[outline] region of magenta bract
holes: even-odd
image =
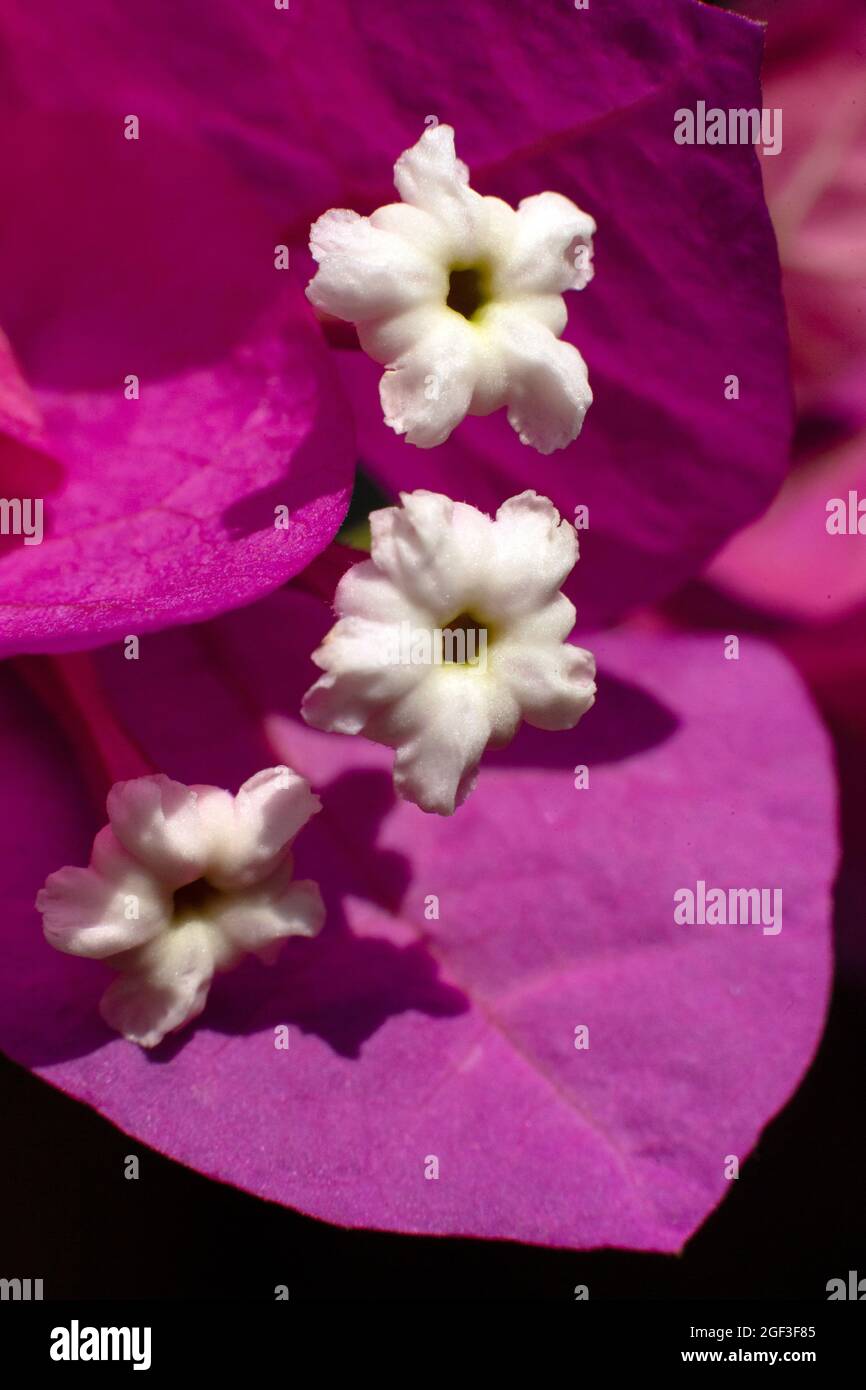
[[[724,661],[719,640],[616,635],[599,640],[600,701],[571,736],[524,729],[510,749],[486,757],[477,792],[452,823],[429,817],[392,796],[387,749],[307,729],[295,717],[306,653],[329,622],[325,606],[309,595],[284,592],[206,627],[154,636],[146,662],[126,662],[112,649],[98,663],[117,714],[159,766],[184,781],[211,780],[233,787],[267,761],[283,760],[310,777],[325,806],[298,841],[296,872],[320,880],[329,916],[316,942],[292,941],[271,970],[253,964],[216,983],[204,1018],[150,1058],[107,1032],[95,1009],[105,982],[99,967],[47,949],[30,904],[47,871],[83,861],[99,816],[83,817],[83,789],[56,735],[8,676],[4,684],[3,765],[17,772],[14,792],[4,779],[3,804],[23,833],[7,871],[6,967],[0,985],[0,1043],[5,1051],[145,1143],[211,1176],[334,1222],[394,1230],[504,1237],[554,1245],[677,1250],[724,1195],[730,1155],[744,1162],[763,1126],[791,1093],[813,1054],[822,1026],[830,968],[828,924],[836,841],[834,795],[827,743],[801,687],[784,662],[758,643],[744,643],[739,662]],[[677,924],[675,894],[710,886],[780,891],[782,930],[768,933],[761,924]],[[169,681],[181,667],[194,721],[176,714]],[[279,1026],[289,1027],[289,1050],[274,1047]],[[768,701],[787,712],[784,721],[767,718]],[[439,1180],[424,1179],[432,1157],[438,1160]],[[22,989],[39,1007],[21,1009]]]
[[[348,504],[355,460],[353,430],[321,335],[299,289],[274,262],[279,228],[223,160],[188,131],[141,119],[137,139],[126,139],[123,112],[92,112],[86,104],[47,113],[18,93],[4,127],[4,212],[0,222],[0,326],[8,336],[0,385],[0,494],[40,505],[43,533],[37,542],[20,530],[3,536],[0,554],[0,654],[71,649],[204,617],[253,600],[301,570],[332,539]]]

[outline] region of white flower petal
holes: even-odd
[[[239,952],[255,954],[267,964],[273,963],[284,940],[296,935],[313,937],[321,930],[325,919],[325,907],[317,884],[308,880],[292,882],[290,869],[282,867],[269,879],[253,888],[225,896],[210,920],[223,939]]]
[[[528,491],[504,503],[493,520],[473,508],[433,492],[401,494],[401,505],[371,515],[372,558],[359,566],[357,586],[349,570],[338,588],[338,612],[350,606],[356,616],[338,621],[314,657],[326,673],[306,695],[302,708],[304,719],[322,729],[366,736],[395,750],[394,784],[400,794],[426,810],[449,816],[471,791],[484,748],[504,746],[514,734],[522,717],[545,728],[571,728],[591,705],[594,693],[592,656],[563,642],[574,624],[574,606],[558,588],[577,560],[577,536],[548,500]],[[403,596],[426,638],[426,655],[415,668],[400,646],[397,660],[389,656],[389,642],[404,620],[394,592]],[[469,654],[443,660],[442,631],[455,625],[467,632],[477,629],[487,643]],[[364,620],[365,599],[377,618]]]
[[[394,623],[420,620],[422,614],[406,593],[371,559],[354,565],[341,577],[335,593],[334,607],[339,617],[355,617],[381,623]],[[381,529],[381,521],[373,522],[372,517],[379,517],[382,513],[378,511],[371,516],[371,525]]]
[[[320,268],[307,289],[308,297],[317,308],[343,319],[360,322],[398,313],[412,306],[447,295],[447,274],[433,259],[423,254],[405,238],[384,230],[368,219],[348,210],[340,209],[326,212],[311,228],[310,249]]]
[[[248,863],[263,862],[290,844],[308,821],[321,810],[321,799],[312,792],[306,779],[285,765],[261,771],[246,781],[240,788],[235,799],[236,824],[243,827],[251,842]]]
[[[497,292],[507,299],[517,294],[559,294],[568,289],[582,289],[592,279],[592,239],[596,229],[594,219],[565,197],[555,192],[544,192],[521,200],[516,215],[516,232],[506,257],[500,266],[496,279]]]
[[[509,637],[519,642],[532,643],[546,642],[551,643],[565,642],[574,628],[576,617],[575,606],[564,593],[558,592],[546,603],[541,592],[537,596],[537,606],[524,605],[521,609],[515,602],[515,617],[509,628]]]
[[[549,643],[533,644],[509,643],[497,660],[496,675],[506,683],[520,708],[523,718],[533,726],[548,730],[571,729],[592,705],[595,697],[595,662],[591,653],[579,647]]]
[[[176,930],[166,932],[120,961],[123,972],[104,994],[100,1004],[100,1012],[107,1023],[129,1040],[147,1048],[157,1046],[167,1034],[177,1030],[201,1014],[205,1006],[214,971],[214,954],[210,932],[205,925],[193,924]]]
[[[203,873],[208,849],[203,833],[195,793],[188,787],[161,774],[115,783],[106,799],[109,821],[117,837],[129,852],[144,864],[161,880],[176,886],[192,881]]]
[[[446,258],[459,256],[471,261],[480,253],[479,234],[484,224],[483,199],[469,187],[469,172],[465,163],[456,157],[454,129],[447,125],[440,125],[426,130],[415,145],[400,156],[394,167],[394,182],[403,202],[424,210],[434,218],[444,231],[446,239],[444,245]]]
[[[399,737],[394,767],[394,786],[398,793],[428,812],[449,816],[465,800],[476,784],[479,761],[491,737],[492,727],[489,686],[482,675],[440,670],[434,672],[394,711],[390,721],[395,741]]]
[[[203,1010],[213,971],[230,969],[247,950],[270,960],[281,939],[292,934],[312,935],[321,927],[324,911],[316,886],[308,881],[293,885],[290,842],[321,804],[303,777],[284,766],[262,770],[243,784],[236,796],[213,786],[186,787],[163,776],[151,776],[113,786],[108,801],[112,822],[96,836],[89,868],[66,867],[51,875],[36,899],[48,943],[63,951],[104,959],[121,974],[102,1000],[103,1017],[127,1037],[149,1048]]]
[[[568,315],[564,299],[558,294],[536,294],[519,296],[508,302],[509,306],[521,314],[537,322],[550,331],[558,339],[566,328]]]
[[[430,323],[416,345],[395,360],[384,374],[380,383],[380,396],[386,424],[398,434],[406,435],[408,442],[424,448],[434,447],[446,440],[468,411],[479,374],[479,344],[475,328],[455,311],[444,309]]]
[[[108,826],[96,838],[90,868],[65,867],[51,874],[37,896],[36,907],[43,916],[44,933],[49,944],[66,953],[95,958],[104,958],[129,949],[147,941],[162,929],[171,914],[171,895],[124,850]]]
[[[448,237],[440,222],[424,209],[404,202],[398,202],[385,205],[370,214],[369,221],[374,228],[402,239],[417,253],[428,259],[441,269],[444,265],[448,254]]]
[[[313,226],[311,245],[320,267],[307,292],[321,309],[356,322],[362,350],[387,368],[379,385],[385,423],[416,447],[431,448],[443,443],[467,414],[484,415],[509,405],[509,419],[523,441],[546,453],[564,446],[577,436],[592,398],[582,357],[573,347],[556,341],[568,322],[562,291],[581,288],[590,280],[594,220],[564,196],[548,192],[524,199],[517,212],[501,199],[480,195],[470,187],[467,167],[456,157],[453,128],[442,124],[427,130],[395,163],[395,183],[403,201],[380,208],[367,219],[342,209],[328,212]]]
[[[413,351],[421,340],[441,327],[449,312],[441,302],[412,307],[403,312],[357,325],[358,340],[363,351],[374,360],[384,365],[392,365]]]
[[[577,437],[592,399],[585,362],[575,347],[556,338],[546,327],[510,306],[494,305],[488,312],[491,329],[497,333],[506,362],[508,375],[508,420],[524,444],[530,444],[544,455],[565,447]]]
[[[328,731],[350,734],[362,733],[371,714],[384,702],[398,699],[416,684],[422,673],[419,668],[399,660],[400,628],[390,624],[371,622],[356,617],[339,620],[312,658],[325,673],[305,695],[302,705],[303,718],[311,725]]]
[[[235,797],[217,788],[197,786],[198,808],[208,846],[208,854],[204,875],[214,887],[227,890],[250,885],[268,876],[286,847],[311,816],[321,809],[320,799],[311,792],[307,781],[287,767],[265,769],[243,784]]]
[[[578,557],[577,537],[573,527],[563,519],[550,501],[531,490],[507,500],[499,507],[492,530],[498,564],[495,572],[501,585],[499,601],[506,603],[513,619],[527,611],[535,612],[555,595],[576,564]]]
[[[401,493],[401,506],[382,509],[371,513],[372,562],[420,610],[426,612],[434,625],[442,625],[465,609],[484,582],[488,562],[486,552],[493,540],[491,519],[467,504],[453,501],[444,495],[420,489],[412,493]],[[348,581],[350,570],[342,582]]]

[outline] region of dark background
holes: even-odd
[[[273,1299],[276,1284],[288,1285],[292,1299],[522,1299],[572,1299],[575,1284],[587,1284],[591,1299],[765,1298],[826,1299],[826,1282],[857,1268],[866,1277],[866,1228],[863,1175],[866,1136],[866,1012],[862,995],[850,986],[838,985],[821,1051],[793,1100],[771,1124],[722,1204],[677,1258],[609,1250],[586,1253],[540,1249],[516,1244],[380,1234],[332,1227],[210,1181],[138,1145],[90,1111],[1,1057],[0,1246],[4,1274],[44,1279],[44,1298]],[[132,1152],[140,1156],[140,1179],[124,1179],[124,1158]]]

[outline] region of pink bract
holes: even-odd
[[[332,539],[347,506],[355,463],[353,428],[320,333],[296,284],[275,266],[276,224],[221,158],[189,132],[142,120],[138,140],[125,140],[123,111],[95,112],[86,107],[45,111],[15,92],[4,124],[3,211],[0,215],[0,325],[5,330],[0,393],[0,491],[5,498],[40,499],[45,539],[30,545],[19,535],[3,537],[0,555],[0,654],[79,648],[215,614],[251,601],[296,574]]]
[[[104,981],[99,967],[46,949],[31,903],[47,871],[83,861],[99,816],[83,817],[83,787],[56,732],[8,676],[4,679],[3,732],[3,805],[23,832],[7,869],[6,967],[0,985],[0,1044],[12,1056],[142,1141],[210,1176],[334,1222],[402,1231],[511,1238],[551,1245],[677,1250],[725,1194],[728,1155],[743,1161],[808,1064],[820,1034],[828,988],[830,888],[835,865],[835,804],[827,742],[802,689],[785,663],[760,644],[744,641],[739,662],[725,662],[719,640],[610,634],[598,642],[600,702],[570,737],[524,730],[510,749],[486,758],[479,787],[452,825],[393,799],[385,749],[308,729],[295,718],[307,652],[330,621],[323,603],[286,590],[242,614],[152,638],[147,662],[127,662],[112,648],[99,655],[99,670],[115,710],[157,765],[186,782],[209,778],[230,787],[277,757],[309,776],[325,807],[297,842],[296,872],[320,880],[329,916],[317,942],[290,942],[275,968],[245,967],[217,984],[201,1024],[149,1057],[109,1034],[95,1012]],[[784,927],[675,925],[674,893],[698,883],[780,889]],[[181,668],[194,721],[176,713],[170,682]],[[290,1049],[276,1050],[274,1029],[288,1024]],[[590,787],[575,789],[575,767],[589,767]],[[430,1155],[439,1159],[439,1181],[423,1177]],[[574,1047],[579,1025],[589,1028],[589,1049]],[[39,1007],[21,1009],[22,989]]]
[[[567,336],[586,356],[595,397],[582,437],[547,460],[518,443],[502,416],[465,422],[446,445],[425,453],[397,439],[382,426],[376,367],[356,352],[342,353],[342,370],[357,413],[361,461],[390,491],[425,486],[489,509],[529,486],[550,497],[566,516],[586,505],[590,517],[575,594],[582,622],[596,624],[672,590],[768,504],[787,470],[791,404],[777,254],[752,147],[675,144],[675,112],[700,100],[727,109],[760,106],[761,26],[693,0],[624,0],[577,10],[569,4],[523,0],[444,0],[424,6],[397,0],[321,0],[284,11],[217,0],[208,6],[208,44],[204,46],[198,14],[171,6],[157,20],[105,0],[34,8],[19,0],[12,6],[23,42],[13,48],[12,73],[44,103],[94,103],[101,112],[140,111],[145,122],[194,128],[268,207],[302,282],[314,269],[305,248],[311,222],[329,207],[349,207],[365,213],[393,199],[392,164],[432,119],[451,123],[478,190],[515,201],[548,188],[571,198],[597,218],[596,279],[571,305]],[[725,399],[725,381],[739,376],[739,399]],[[81,62],[64,61],[71,45]]]

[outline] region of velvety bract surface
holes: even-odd
[[[377,368],[356,351],[342,353],[366,467],[393,491],[423,486],[490,509],[529,486],[548,496],[565,516],[586,505],[590,515],[575,592],[580,619],[592,625],[670,590],[770,501],[786,470],[790,421],[787,346],[775,244],[763,198],[758,160],[749,145],[675,144],[675,113],[682,108],[759,109],[762,28],[693,0],[619,0],[578,10],[561,0],[445,0],[407,5],[400,0],[324,0],[283,10],[218,1],[208,6],[208,44],[202,53],[200,14],[195,6],[116,7],[107,0],[88,0],[72,12],[57,0],[36,11],[17,0],[12,72],[49,102],[67,93],[110,110],[143,110],[150,120],[188,122],[264,201],[291,247],[293,268],[303,282],[314,268],[305,248],[311,222],[330,207],[368,212],[393,199],[392,164],[432,119],[451,124],[479,191],[516,201],[549,188],[584,206],[597,220],[596,280],[571,304],[567,335],[586,357],[595,398],[580,440],[543,460],[514,439],[503,416],[465,422],[448,443],[426,454],[396,438],[382,424]],[[72,44],[81,61],[46,70],[47,58]],[[725,381],[732,374],[739,378],[739,397],[726,400]]]
[[[445,2],[424,13],[397,3],[324,6],[298,27],[298,79],[310,102],[321,105],[320,74],[349,96],[339,115],[321,126],[323,156],[341,175],[332,205],[369,211],[388,199],[393,155],[415,141],[426,115],[453,124],[475,188],[511,202],[548,188],[571,198],[597,219],[594,281],[570,300],[566,335],[586,358],[594,398],[581,437],[561,453],[540,459],[513,437],[503,416],[465,421],[447,443],[432,451],[413,450],[384,426],[377,388],[378,368],[355,350],[341,353],[342,371],[354,406],[363,463],[390,491],[427,486],[488,509],[529,485],[550,498],[565,516],[584,505],[590,514],[573,591],[583,622],[604,622],[638,601],[653,599],[699,568],[728,536],[768,504],[786,471],[791,412],[786,337],[774,238],[763,198],[758,161],[750,145],[676,145],[675,114],[680,108],[759,108],[762,30],[744,20],[694,3],[592,5],[585,11],[554,5]],[[725,398],[729,376],[737,376],[738,398]]]
[[[0,431],[0,495],[40,500],[44,521],[42,543],[27,544],[22,534],[4,535],[0,552],[0,653],[70,649],[201,618],[253,600],[301,570],[331,539],[345,513],[356,459],[351,422],[318,328],[292,277],[275,266],[278,223],[217,151],[197,137],[195,120],[164,119],[120,102],[111,111],[94,109],[89,98],[58,80],[50,110],[24,80],[4,87],[0,233]],[[58,73],[71,62],[55,34],[45,70]],[[129,119],[138,121],[137,138],[126,139]]]
[[[3,678],[3,811],[22,833],[6,870],[5,967],[0,984],[0,1040],[5,1051],[151,1146],[212,1176],[334,1222],[395,1230],[511,1238],[554,1245],[677,1250],[725,1194],[728,1155],[744,1162],[763,1126],[788,1097],[812,1057],[821,1029],[828,985],[830,888],[835,865],[835,805],[826,739],[797,680],[781,658],[745,640],[739,662],[724,661],[718,640],[615,634],[599,640],[599,702],[572,735],[523,730],[510,749],[486,757],[473,799],[447,824],[393,798],[386,749],[304,728],[294,715],[309,674],[303,658],[330,622],[322,602],[285,590],[246,612],[149,640],[147,661],[128,662],[113,648],[99,655],[99,673],[122,720],[161,769],[188,782],[207,777],[232,787],[261,766],[283,759],[308,776],[325,806],[296,844],[296,872],[320,881],[329,917],[317,941],[292,941],[270,971],[254,963],[217,982],[201,1024],[149,1055],[109,1034],[95,1012],[106,974],[99,966],[50,951],[31,902],[47,871],[84,860],[99,814],[85,815],[84,789],[59,738],[9,673]],[[708,886],[782,888],[783,928],[766,936],[759,925],[676,925],[673,894],[704,879]],[[173,684],[181,670],[190,718],[178,712]],[[591,785],[575,789],[575,768],[586,765]],[[288,1026],[289,1049],[274,1047],[278,1026]],[[589,1029],[589,1048],[574,1047],[579,1026]],[[439,1179],[424,1178],[434,1156]]]

